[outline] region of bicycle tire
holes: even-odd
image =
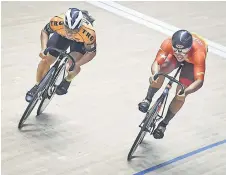
[[[143,123],[144,123],[139,132],[129,152],[127,158],[128,161],[130,161],[134,152],[135,152],[139,145],[140,144],[141,144],[147,132],[147,127],[149,123],[150,123],[151,126],[150,119],[152,119],[154,114],[155,114],[156,110],[156,107],[159,103],[160,102],[156,102],[147,113],[144,119],[143,118]],[[155,110],[153,110],[154,108]]]
[[[36,105],[38,101],[38,95],[37,97],[38,94],[39,93],[35,94],[32,100],[27,107],[22,116],[20,120],[18,125],[18,129],[21,129],[22,128],[24,123],[32,111]]]
[[[44,111],[49,104],[53,97],[54,97],[57,87],[58,86],[54,87],[54,92],[53,90],[50,96],[49,96],[48,92],[49,88],[53,87],[56,82],[57,81],[59,76],[62,71],[65,71],[65,69],[61,69],[66,65],[64,64],[62,64],[58,69],[55,77],[51,80],[52,82],[50,83],[48,88],[46,88],[45,93],[44,91],[43,97],[37,110],[37,116],[44,112]],[[63,76],[64,78],[64,75]]]
[[[128,154],[127,159],[128,161],[132,159],[132,157],[133,153],[134,153],[141,142],[140,143],[140,138],[144,138],[144,137],[146,133],[145,128],[142,127],[133,144]]]
[[[22,128],[24,123],[31,113],[36,105],[39,99],[38,96],[39,98],[38,94],[45,89],[46,85],[47,86],[52,74],[52,72],[56,69],[52,68],[54,69],[51,68],[47,73],[43,79],[42,79],[36,92],[34,95],[33,99],[29,103],[22,116],[20,120],[18,125],[18,129],[21,129]]]

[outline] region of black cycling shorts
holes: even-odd
[[[65,50],[70,46],[70,52],[74,52],[75,51],[80,53],[84,55],[86,53],[84,45],[84,43],[82,43],[70,40],[64,37],[63,37],[55,32],[54,32],[52,36],[50,38],[47,43],[47,47],[53,47],[58,49]],[[54,51],[50,51],[49,54],[55,57],[56,57],[60,54],[58,52]]]

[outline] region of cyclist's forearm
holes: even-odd
[[[42,50],[46,49],[47,45],[47,44],[49,37],[47,34],[48,33],[45,33],[42,29],[40,38],[41,42],[41,48]]]
[[[185,89],[185,94],[187,95],[192,93],[196,91],[201,88],[203,84],[203,80],[197,80],[195,81],[189,86]]]

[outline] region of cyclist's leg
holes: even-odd
[[[33,96],[36,92],[38,87],[38,85],[41,80],[47,72],[49,70],[50,66],[54,61],[55,59],[58,55],[58,53],[54,51],[50,51],[46,59],[43,59],[39,62],[36,74],[36,82],[35,86],[30,89],[26,94],[26,96],[25,98],[27,102],[30,102],[32,100]],[[56,33],[54,33],[50,38],[48,41],[47,46],[48,47],[55,47],[59,49],[66,49],[69,45],[67,42],[67,40]]]
[[[95,52],[92,53],[87,57],[83,42],[82,44],[74,41],[71,41],[70,47],[71,49],[71,53],[70,53],[73,58],[75,58],[76,65],[75,66],[74,70],[70,71],[65,79],[58,88],[57,90],[57,94],[60,95],[66,94],[70,85],[71,82],[75,76],[79,73],[81,69],[80,67],[88,62],[95,56]]]
[[[70,55],[75,59],[76,65],[74,69],[74,70],[71,71],[66,78],[67,81],[72,81],[72,80],[81,70],[80,65],[78,65],[78,64],[83,57],[86,52],[84,46],[84,44],[83,43],[79,43],[74,41],[72,41],[70,45],[71,49],[71,51]]]
[[[36,74],[36,84],[38,85],[44,76],[48,71],[50,67],[51,64],[55,61],[55,57],[49,54],[48,54],[46,59],[43,59],[39,62]]]
[[[75,76],[80,73],[81,69],[80,66],[79,66],[76,64],[74,69],[75,70],[70,71],[67,77],[66,78],[67,81],[72,81]],[[76,58],[75,61],[77,63],[80,59],[81,61],[81,59],[83,56],[84,55],[79,52],[75,52],[75,51],[69,54],[74,58]]]
[[[67,93],[68,91],[69,85],[70,87],[71,82],[76,75],[80,72],[80,66],[79,68],[76,64],[74,70],[70,71],[68,71],[68,74],[58,87],[56,91],[56,94],[59,95],[63,95]],[[74,58],[76,58],[75,60],[77,63],[77,60],[80,60],[83,55],[81,53],[77,52],[73,52],[69,54]],[[71,66],[71,61],[69,61],[69,62]]]
[[[177,96],[176,96],[181,87],[178,84],[177,88],[175,97],[174,97],[169,106],[167,113],[165,117],[159,124],[157,128],[154,133],[154,137],[158,139],[162,138],[164,137],[164,133],[166,129],[166,127],[172,119],[182,107],[185,101],[186,96],[184,96],[184,98],[177,99]],[[194,82],[194,68],[193,64],[185,62],[183,67],[181,71],[179,81],[183,84],[185,88],[187,87]]]
[[[58,52],[54,51],[50,51],[46,59],[42,59],[39,64],[38,67],[36,79],[38,84],[47,72],[49,70],[50,66],[55,60],[59,54]],[[69,41],[65,38],[56,33],[54,33],[48,41],[47,43],[47,47],[52,47],[57,48],[63,50],[67,49],[67,48],[69,45]]]
[[[195,80],[194,79],[194,65],[190,63],[185,62],[184,66],[181,71],[179,80],[184,86],[186,88],[192,84]],[[169,108],[174,115],[180,110],[183,105],[185,101],[186,96],[185,96],[182,98],[178,99],[176,98],[177,96],[178,91],[182,88],[178,85],[177,87],[176,94],[171,103],[169,107]]]
[[[152,81],[152,77],[149,78],[149,83],[150,83],[147,94],[144,100],[138,104],[139,110],[142,112],[147,112],[148,108],[149,108],[150,104],[152,101],[152,99],[155,94],[161,87],[165,79],[165,77],[163,76],[159,76],[159,77],[156,81]],[[154,74],[155,66],[159,66],[159,72],[162,72],[168,74],[170,73],[179,66],[178,63],[174,57],[173,56],[170,60],[166,59],[166,60],[162,65],[158,65],[157,61],[156,60],[153,62],[151,70],[152,70],[152,74]]]

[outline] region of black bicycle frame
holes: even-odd
[[[74,58],[70,55],[66,51],[55,48],[49,47],[45,49],[44,54],[46,55],[49,51],[54,50],[52,51],[57,51],[59,54],[59,56],[58,56],[56,61],[53,66],[55,69],[53,73],[53,79],[51,80],[49,85],[52,86],[52,84],[55,80],[55,78],[59,73],[60,70],[58,69],[61,62],[65,57],[65,61],[64,59],[63,64],[66,64],[69,58],[70,59],[72,60],[72,64],[69,69],[69,71],[72,71],[73,70],[75,66],[75,62]],[[65,70],[63,76],[64,77],[65,75]]]
[[[177,70],[175,75],[173,76],[175,77],[172,77],[166,74],[162,73],[158,73],[154,76],[154,80],[156,80],[157,79],[159,75],[163,75],[163,76],[168,78],[170,80],[168,84],[166,86],[163,92],[159,98],[158,97],[157,103],[159,103],[159,105],[157,107],[160,109],[161,106],[165,99],[165,101],[164,106],[162,112],[162,114],[160,115],[158,114],[159,117],[162,118],[164,111],[166,103],[168,96],[170,88],[171,89],[173,81],[174,82],[181,86],[182,89],[180,93],[181,94],[185,93],[184,92],[184,87],[180,82],[176,80],[176,78],[178,74],[184,65],[182,62],[181,64]]]

